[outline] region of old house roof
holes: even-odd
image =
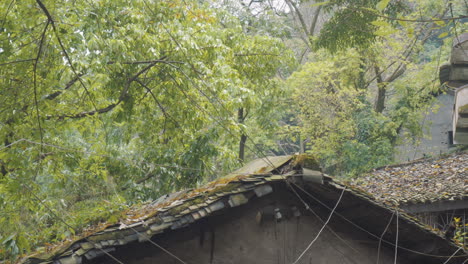
[[[440,201],[451,201],[464,200],[468,199],[468,151],[437,158],[421,159],[408,163],[383,167],[375,170],[360,178],[353,180],[352,184],[372,194],[377,200],[394,204],[399,205],[423,203],[432,203]]]
[[[453,255],[451,263],[461,263],[468,257],[465,252],[416,220],[395,208],[378,202],[367,193],[321,173],[307,168],[315,169],[316,164],[301,156],[280,156],[256,160],[241,169],[197,189],[187,190],[164,196],[153,202],[142,207],[129,210],[126,218],[116,225],[105,225],[89,231],[79,238],[68,242],[48,252],[31,256],[23,262],[32,264],[41,263],[68,264],[79,264],[85,259],[90,260],[121,248],[126,244],[144,242],[160,234],[183,228],[201,219],[225,212],[231,208],[246,204],[251,201],[274,192],[280,188],[287,188],[296,194],[304,204],[308,202],[331,210],[342,192],[343,198],[334,213],[339,220],[355,227],[377,241],[380,240],[392,247],[395,233],[399,233],[400,240],[398,246],[403,254],[415,257],[421,263],[441,263]],[[387,225],[388,221],[394,219],[395,213],[398,217],[400,225]],[[388,228],[388,232],[381,237],[382,231]]]

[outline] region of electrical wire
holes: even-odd
[[[379,241],[377,253],[377,260],[376,264],[379,264],[380,256],[380,251],[383,237],[388,229],[392,221],[395,214],[395,212],[393,212],[391,217],[386,226],[379,239]]]
[[[347,218],[341,214],[337,212],[334,213],[337,215],[342,219],[362,231],[377,239],[380,239],[380,237],[371,232],[355,223]],[[451,256],[430,254],[426,253],[400,246],[398,246],[398,248],[406,251],[411,252],[416,254],[430,257],[443,258],[448,258]],[[329,210],[333,210],[331,208],[319,199],[314,196],[305,190],[305,189],[298,185],[293,182],[291,182],[294,186],[303,192],[308,196]],[[382,241],[391,246],[395,246],[395,243],[382,239]],[[455,257],[468,257],[468,254],[464,254],[466,255],[462,255],[454,256]]]
[[[340,196],[334,207],[331,212],[328,218],[321,228],[318,233],[315,237],[306,248],[293,263],[294,264],[298,263],[298,262],[305,254],[316,241],[319,237],[327,225],[333,215],[341,200],[346,189],[345,187],[342,191]]]
[[[457,254],[459,250],[460,251],[462,248],[461,247],[457,249],[450,257],[451,258],[449,258],[442,264],[446,264],[455,256],[456,252]],[[467,261],[462,262],[464,263]]]
[[[395,250],[394,257],[394,264],[397,264],[398,248],[399,229],[399,221],[398,210],[395,210],[396,214],[396,234],[395,243],[395,247],[394,252]]]
[[[146,235],[146,234],[138,232],[137,230],[132,227],[130,227],[137,235],[142,236],[144,237],[146,241],[147,241],[154,246],[158,248],[166,253],[181,263],[186,264],[188,263],[184,261],[178,257],[174,254],[169,251],[155,242],[151,240],[151,238]]]
[[[313,211],[310,207],[291,185],[288,185],[298,198],[303,204],[306,210],[310,211],[322,224],[325,223],[325,219],[324,221],[315,211]],[[358,254],[359,251],[350,245],[345,239],[340,236],[331,228],[327,224],[327,229],[340,240],[347,246]],[[292,176],[297,176],[295,175],[294,175]]]

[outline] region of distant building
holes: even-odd
[[[451,54],[450,63],[442,65],[440,69],[440,82],[450,89],[450,91],[453,91],[454,97],[454,103],[452,124],[453,142],[455,144],[468,144],[468,66],[468,32],[455,37]]]
[[[418,143],[414,144],[408,140],[399,146],[397,149],[399,153],[396,157],[397,162],[402,162],[417,159],[428,156],[436,156],[449,151],[453,144],[468,144],[468,85],[468,45],[468,32],[454,37],[450,61],[441,66],[439,72],[439,77],[444,93],[437,94],[437,99],[434,105],[438,110],[427,114],[421,122],[424,124],[429,124],[428,138],[420,138]]]
[[[453,121],[453,144],[461,144],[468,145],[468,85],[464,85],[455,91]]]

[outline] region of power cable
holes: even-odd
[[[303,204],[306,210],[310,211],[322,224],[325,223],[325,219],[324,221],[315,211],[313,211],[310,207],[291,185],[288,185],[293,192],[294,192],[297,197]],[[358,250],[357,250],[350,245],[345,239],[340,236],[331,228],[327,224],[327,229],[333,234],[346,245],[357,253],[358,253]],[[293,175],[296,176],[298,176],[298,174]]]
[[[395,250],[394,257],[394,264],[397,264],[398,241],[399,235],[399,221],[398,210],[395,210],[396,214],[396,234],[395,243],[395,247],[394,252]]]
[[[298,262],[310,248],[315,242],[319,237],[327,225],[333,215],[341,200],[346,189],[345,187],[342,191],[340,196],[334,207],[329,215],[328,219],[326,221],[321,228],[318,233],[315,237],[306,248],[293,263],[294,264],[298,263]]]
[[[391,217],[386,226],[379,239],[379,241],[377,253],[377,260],[376,264],[379,264],[380,256],[380,251],[383,237],[388,229],[392,221],[395,214],[395,212],[393,212]]]
[[[459,252],[462,248],[461,247],[457,249],[450,257],[450,258],[446,260],[443,264],[447,264],[455,255],[457,252],[458,254],[458,250]],[[467,261],[462,262],[464,263]]]
[[[334,213],[337,215],[345,221],[362,231],[377,239],[380,239],[380,237],[376,235],[364,228],[355,223],[347,218],[341,214],[337,212]],[[319,199],[314,196],[305,190],[305,189],[298,185],[293,182],[290,183],[303,192],[308,196],[329,210],[333,210],[331,208]],[[447,258],[451,256],[446,256],[440,255],[430,254],[414,250],[405,247],[399,246],[397,247],[400,248],[400,249],[417,254],[425,256],[440,258]],[[382,239],[382,241],[388,244],[388,245],[395,246],[395,243]],[[455,257],[468,257],[468,253],[464,255],[454,256]]]
[[[22,184],[33,196],[35,200],[36,200],[41,204],[49,211],[50,211],[53,216],[64,224],[71,229],[76,233],[76,228],[73,227],[64,220],[64,219],[60,217],[47,205],[34,193],[30,187],[24,184]],[[130,227],[137,235],[146,237],[145,238],[145,240],[149,241],[151,244],[157,247],[183,264],[188,264],[182,260],[178,257],[166,249],[156,243],[149,238],[146,234],[142,234],[132,227]],[[99,250],[108,256],[112,259],[120,264],[124,264],[123,262],[119,260],[114,256],[113,256],[108,252],[101,248],[96,246],[96,243],[90,240],[86,237],[82,238],[91,243],[94,247],[95,248]],[[68,214],[68,211],[64,213]]]
[[[155,242],[151,240],[152,239],[145,234],[139,232],[132,227],[130,227],[136,234],[144,237],[146,241],[150,242],[149,243],[163,251],[178,261],[183,264],[187,264],[188,263],[184,261],[178,257],[174,254],[169,251]]]

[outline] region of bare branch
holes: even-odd
[[[466,15],[455,17],[448,17],[446,18],[442,17],[434,19],[411,19],[397,18],[386,16],[381,14],[376,11],[371,10],[362,8],[357,8],[349,7],[350,6],[346,7],[352,10],[367,12],[382,18],[395,21],[415,22],[426,23],[432,23],[440,21],[445,21],[443,22],[459,20],[463,19],[468,18],[468,15]]]
[[[316,10],[316,11],[312,20],[311,25],[309,30],[309,34],[310,36],[314,36],[315,32],[316,26],[320,12],[322,8],[322,5],[320,5]]]
[[[125,62],[119,62],[122,64],[132,64],[130,65],[137,64],[143,64],[160,63],[171,63],[180,64],[184,64],[184,62],[178,61],[167,61],[163,59],[167,57],[166,56],[156,60],[143,61]],[[110,65],[117,63],[119,63],[114,61],[110,61],[106,63]]]
[[[296,4],[291,0],[286,0],[286,1],[294,10],[297,15],[298,18],[302,27],[304,34],[307,36],[309,32],[307,28],[307,26],[301,12],[300,11]]]
[[[26,62],[34,61],[37,59],[33,58],[31,59],[26,59],[14,61],[3,63],[0,64],[0,66],[2,66],[12,64]]]
[[[53,24],[54,22],[54,21],[51,15],[48,10],[45,6],[41,1],[42,0],[36,0],[36,1],[47,17],[49,21],[49,22]]]
[[[55,35],[63,53],[75,76],[80,76],[79,75],[74,67],[71,59],[62,42],[60,37],[59,37],[55,23],[50,13],[43,3],[42,4],[41,0],[36,0],[36,1],[45,14],[47,16],[48,20],[52,26]],[[85,92],[90,99],[91,102],[96,111],[98,111],[96,106],[88,89],[80,77],[78,77],[78,79],[82,87],[84,88]]]
[[[162,112],[165,118],[168,119],[172,120],[175,125],[179,127],[180,127],[179,123],[170,115],[162,105],[161,103],[157,98],[152,91],[148,86],[138,79],[134,80],[138,83],[148,91],[154,100],[158,107]]]
[[[245,56],[280,56],[279,54],[263,53],[244,53],[246,54],[241,53],[237,53],[233,55],[236,56],[240,57]]]
[[[34,99],[34,103],[36,112],[36,116],[37,120],[41,143],[43,143],[43,134],[40,115],[38,102],[37,85],[37,65],[41,55],[44,42],[48,27],[50,23],[47,21],[43,31],[41,37],[39,44],[39,47],[36,58],[35,58],[33,66],[33,83]],[[43,148],[41,145],[40,150],[41,154],[43,152]]]
[[[77,119],[77,118],[81,118],[89,116],[94,116],[92,115],[106,113],[110,111],[115,108],[115,107],[121,103],[121,101],[116,102],[118,103],[113,103],[103,108],[91,111],[83,112],[76,114],[69,115],[53,116],[47,116],[46,119],[49,120],[55,118],[59,119],[57,120],[62,120],[66,118]]]

